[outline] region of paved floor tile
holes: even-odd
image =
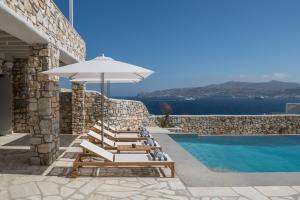
[[[260,187],[255,187],[256,189],[266,196],[271,197],[275,197],[288,196],[297,194],[298,192],[290,187],[286,186],[258,186]]]
[[[72,188],[79,188],[85,184],[85,182],[77,180],[73,180],[73,181],[67,184],[66,186]]]
[[[182,182],[178,180],[174,181],[168,181],[168,183],[172,190],[182,190],[186,189],[186,188]]]
[[[293,189],[299,192],[300,192],[300,186],[292,186]]]
[[[59,193],[59,185],[55,183],[49,182],[37,182],[37,184],[40,190],[44,196],[53,195],[58,195]]]
[[[87,195],[91,194],[101,183],[102,185],[102,182],[96,179],[94,180],[93,180],[89,182],[85,185],[82,187],[81,187],[79,191],[84,194]]]
[[[63,198],[59,196],[47,196],[42,199],[44,200],[63,200]]]
[[[17,185],[13,185],[10,187],[9,188],[9,192],[12,198],[20,198],[30,196],[36,195],[40,194],[39,190],[36,184],[31,182],[32,183],[28,183]]]
[[[230,188],[228,187],[189,187],[188,189],[191,193],[193,196],[198,197],[207,197],[222,196],[226,197],[227,196],[240,196]]]
[[[233,187],[232,189],[239,194],[245,197],[246,197],[251,200],[268,200],[268,198],[263,195],[259,192],[258,191],[251,187]]]
[[[75,189],[66,187],[64,186],[62,186],[60,190],[60,196],[64,197],[64,198],[68,197],[74,193],[75,191]]]
[[[112,197],[117,198],[124,198],[137,195],[138,194],[140,193],[137,191],[125,192],[127,191],[123,191],[121,192],[98,192],[98,193],[103,195]]]

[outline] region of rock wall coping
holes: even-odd
[[[273,134],[295,134],[299,132],[300,128],[300,115],[290,114],[292,115],[282,114],[276,115],[174,115],[170,116],[170,121],[171,125],[181,128],[181,132],[202,134],[205,135],[221,135],[223,134],[238,135]],[[153,116],[154,119],[158,121],[164,116],[161,115],[159,116]]]

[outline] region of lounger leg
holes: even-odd
[[[175,176],[175,165],[173,163],[170,167],[171,171],[171,178],[174,178]]]
[[[70,175],[71,178],[75,178],[78,177],[79,174],[78,169],[79,171],[78,166],[79,165],[74,164],[73,169]]]
[[[84,149],[83,150],[83,154],[89,154],[90,152],[88,150]]]

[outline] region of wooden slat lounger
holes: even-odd
[[[73,170],[70,176],[76,178],[79,174],[79,167],[122,167],[161,167],[169,167],[171,171],[171,177],[173,178],[175,175],[175,162],[171,160],[171,158],[167,155],[167,161],[155,161],[151,160],[151,156],[148,154],[114,154],[88,141],[84,140],[80,145],[85,150],[93,153],[93,155],[89,154],[79,154],[73,164]],[[86,158],[90,158],[93,157],[99,157],[104,159],[104,161],[93,161],[89,162],[83,161],[85,157]]]
[[[141,137],[137,134],[127,133],[113,133],[108,130],[104,128],[104,134],[111,139],[115,141],[129,141],[127,142],[136,141],[140,141],[145,140],[149,137]],[[100,133],[101,131],[101,127],[96,124],[93,127],[95,131]],[[149,139],[154,137],[150,135]]]
[[[134,144],[139,145],[145,145],[144,142],[137,141],[135,142],[116,142],[108,138],[104,137],[104,144],[106,145],[105,149],[112,150],[116,150],[119,145],[130,145]],[[89,137],[89,141],[91,141],[93,143],[101,143],[102,141],[102,136],[99,134],[93,131],[89,131],[87,134]],[[156,146],[151,146],[151,149],[155,149],[157,148],[161,149],[161,146],[155,141]],[[98,141],[100,142],[97,142]]]
[[[108,125],[107,123],[103,122],[104,127],[108,130],[114,133],[139,133],[142,131],[138,130],[119,130],[115,127],[112,125]],[[100,120],[97,121],[101,126],[102,122],[101,120]]]

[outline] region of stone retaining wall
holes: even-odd
[[[28,63],[27,59],[15,59],[14,62],[4,60],[0,58],[0,70],[2,74],[6,75],[10,78],[12,86],[12,94],[13,92],[12,99],[12,122],[13,124],[12,131],[18,133],[28,133],[29,131],[28,118],[28,93],[27,82],[25,74],[27,73],[26,70],[27,65],[28,67]],[[12,65],[12,67],[7,67],[6,64],[8,63]]]
[[[181,132],[215,135],[224,134],[236,135],[243,134],[247,135],[256,134],[295,134],[300,128],[300,115],[172,115],[169,120],[173,126],[181,128]],[[75,117],[82,124],[76,128],[78,134],[88,131],[101,117],[101,94],[94,91],[84,91],[80,89],[79,91],[73,90],[73,100],[70,92],[61,92],[60,100],[61,104],[61,115],[60,119],[61,129],[61,133],[72,133],[71,124],[79,124],[77,123],[71,123],[72,117],[70,110],[74,110],[71,105],[79,105],[76,112],[82,113],[77,118]],[[135,129],[142,124],[149,126],[155,126],[161,118],[163,116],[151,116],[143,103],[138,101],[113,99],[109,100],[105,97],[104,110],[104,116],[111,125],[124,130],[128,128]],[[82,97],[82,91],[84,94],[84,101]],[[78,98],[78,92],[80,92],[80,98]]]
[[[60,91],[60,96],[59,94],[60,100],[60,133],[63,134],[71,134],[72,132],[72,95],[71,91]]]
[[[28,64],[28,60],[26,59],[16,59],[14,63],[14,65],[12,69],[13,99],[13,131],[17,133],[29,133],[28,116],[28,92],[26,76],[23,75],[26,74],[26,69]]]
[[[211,135],[216,134],[230,134],[234,135],[245,134],[249,135],[256,134],[295,134],[300,127],[300,115],[172,115],[170,118],[171,125],[182,128],[182,132],[190,133],[207,134]],[[157,116],[153,119],[159,119],[163,116]]]
[[[70,134],[79,134],[90,129],[97,121],[101,119],[101,94],[97,92],[93,91],[85,91],[84,100],[82,97],[82,91],[79,87],[74,85],[73,88],[73,94],[69,91],[60,92],[60,115],[61,133]],[[107,122],[119,129],[125,130],[129,128],[134,129],[138,128],[141,124],[143,124],[151,126],[155,126],[155,122],[150,116],[147,109],[143,103],[138,101],[126,100],[114,99],[110,99],[108,104],[108,100],[105,96],[104,111],[104,116]],[[84,125],[80,124],[84,121]],[[72,111],[73,113],[73,119],[72,116]],[[72,104],[70,102],[71,100]]]
[[[150,125],[148,126],[155,125],[154,121],[150,117],[150,115],[147,109],[143,103],[138,101],[117,99],[109,99],[105,98],[104,107],[104,115],[105,119],[109,119],[105,123],[109,122],[112,125],[116,127],[117,129],[121,129],[125,130],[129,128],[132,129],[137,129],[141,124]],[[85,112],[86,116],[85,119],[85,124],[86,130],[90,129],[101,117],[101,94],[97,92],[93,91],[87,91],[85,98]]]

